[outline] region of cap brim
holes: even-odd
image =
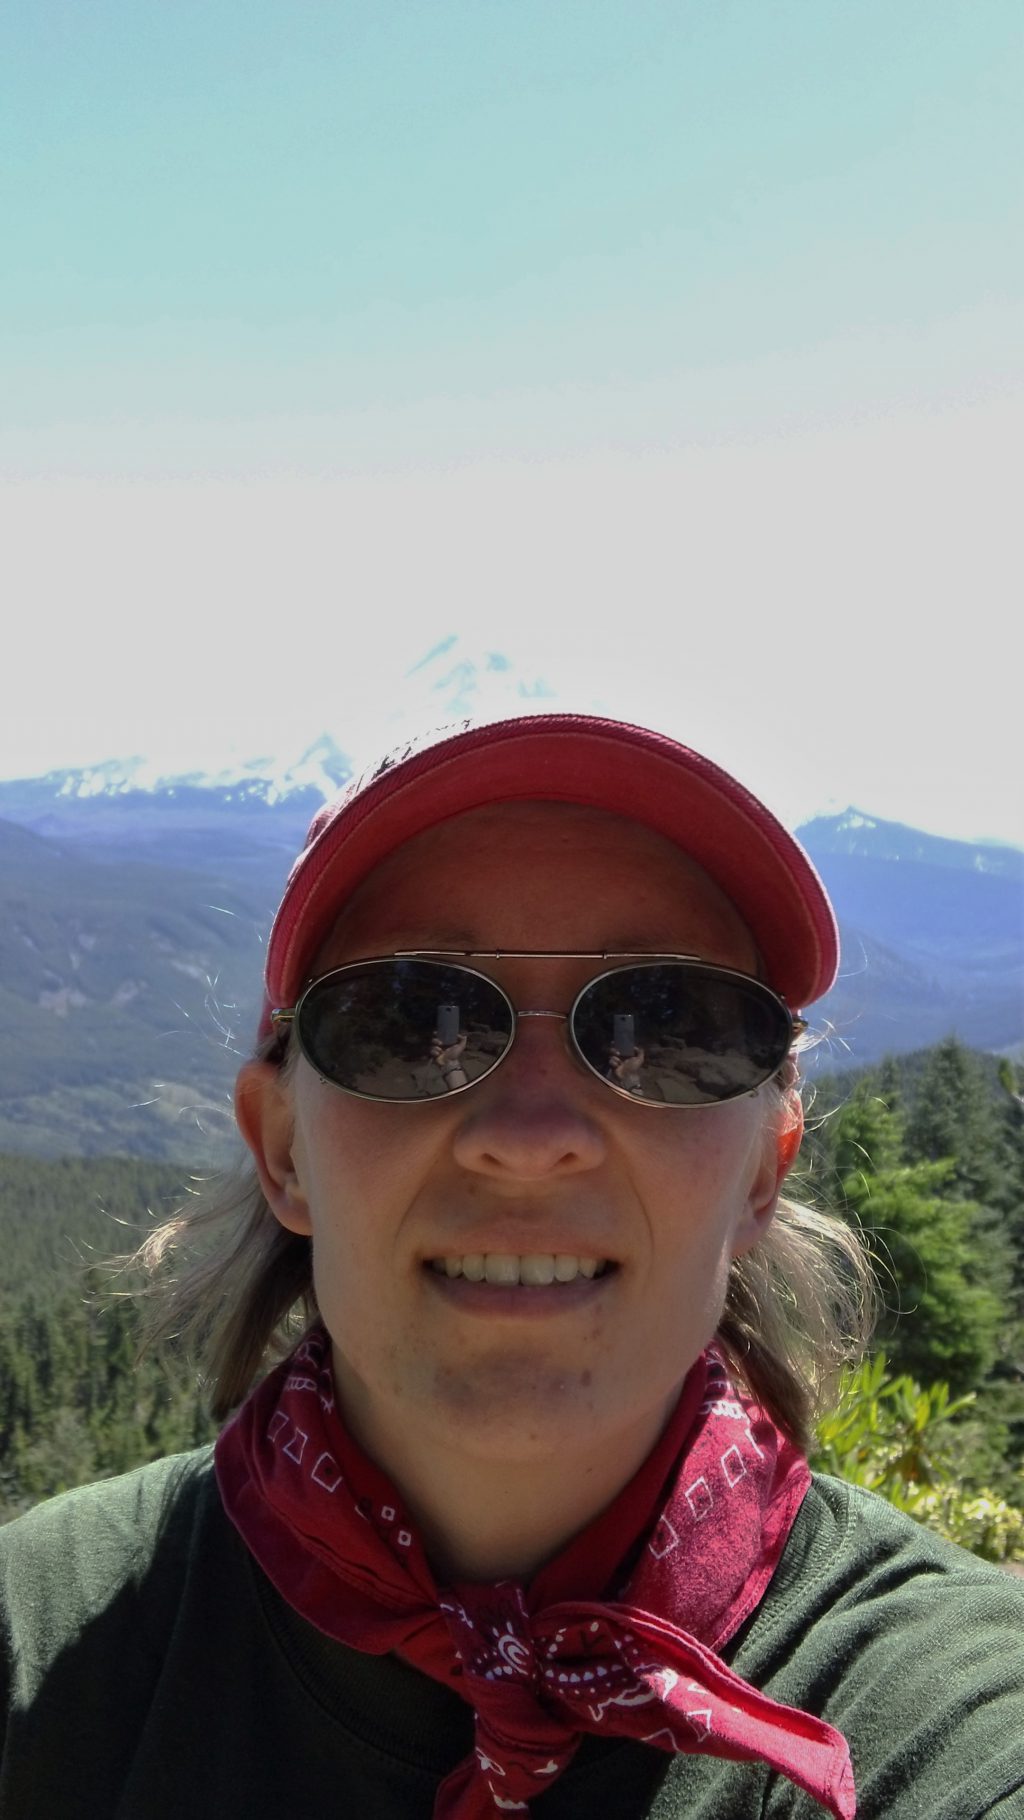
[[[314,822],[310,842],[294,866],[268,942],[266,981],[269,1005],[289,1006],[299,994],[313,960],[344,903],[377,865],[407,839],[460,813],[489,804],[529,800],[562,802],[602,809],[638,821],[666,837],[703,867],[731,900],[750,929],[762,957],[766,979],[795,1009],[811,1004],[833,984],[838,964],[838,935],[833,911],[821,880],[800,845],[762,803],[713,762],[661,734],[627,724],[585,716],[542,715],[471,728],[439,740],[388,765],[337,805],[327,805]]]

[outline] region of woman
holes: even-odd
[[[822,886],[797,844],[738,782],[672,740],[615,722],[551,715],[460,731],[389,760],[317,815],[268,939],[265,1008],[256,1057],[240,1069],[235,1106],[255,1175],[233,1203],[206,1214],[207,1251],[171,1292],[163,1327],[205,1329],[216,1410],[237,1413],[207,1450],[53,1501],[0,1536],[10,1689],[0,1800],[3,1816],[225,1817],[326,1813],[400,1820],[485,1820],[485,1816],[852,1816],[920,1820],[1024,1813],[1024,1603],[1013,1584],[848,1486],[811,1478],[802,1455],[816,1396],[856,1346],[869,1275],[848,1229],[780,1198],[802,1131],[793,1049],[802,1008],[826,991],[837,969],[836,926]],[[294,1320],[291,1356],[251,1387]],[[151,1246],[151,1259],[187,1234],[181,1219]]]

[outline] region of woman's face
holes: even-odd
[[[404,1434],[511,1462],[601,1442],[652,1445],[687,1371],[719,1324],[731,1260],[761,1236],[773,1212],[794,1116],[771,1087],[723,1105],[683,1110],[654,1110],[613,1093],[569,1055],[562,1022],[526,1019],[503,1064],[470,1092],[411,1106],[364,1103],[322,1082],[302,1057],[283,1077],[263,1066],[261,1092],[240,1090],[240,1119],[259,1160],[270,1203],[283,1225],[312,1236],[316,1298],[333,1341],[339,1396],[363,1442],[385,1434],[392,1453]],[[749,972],[757,967],[752,939],[735,910],[705,874],[662,837],[627,819],[561,805],[520,803],[473,811],[414,838],[377,869],[342,913],[314,971],[399,950],[542,950],[692,953]],[[499,1288],[441,1274],[434,1265],[469,1255],[597,1259],[601,1274],[545,1288]],[[598,963],[570,959],[475,962],[502,983],[517,1008],[565,1011]]]

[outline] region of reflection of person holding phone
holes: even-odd
[[[468,1079],[461,1060],[467,1044],[467,1034],[460,1031],[460,1012],[457,1004],[443,1004],[438,1007],[437,1025],[431,1044],[431,1059],[440,1070],[445,1082],[446,1090],[450,1091],[468,1085]]]
[[[644,1089],[640,1076],[640,1071],[644,1063],[645,1051],[635,1043],[635,1020],[633,1014],[615,1014],[613,1021],[613,1039],[609,1049],[607,1078],[631,1094],[643,1097]]]

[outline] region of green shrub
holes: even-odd
[[[923,1387],[907,1375],[890,1377],[885,1357],[879,1354],[845,1376],[838,1405],[819,1422],[811,1467],[869,1489],[909,1515],[977,1555],[996,1563],[1024,1562],[1024,1509],[972,1480],[957,1418],[974,1405],[973,1394],[953,1399],[945,1383]],[[1020,1481],[1024,1505],[1024,1478]]]

